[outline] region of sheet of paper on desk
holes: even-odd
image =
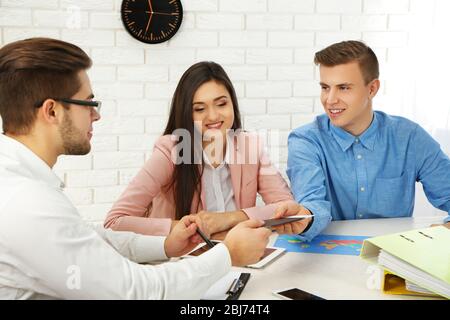
[[[309,253],[328,254],[351,255],[359,255],[362,247],[363,241],[369,237],[367,236],[337,235],[326,235],[324,234],[316,236],[311,242],[303,242],[298,235],[279,235],[274,245],[277,247],[285,248],[287,252],[302,252]]]
[[[234,279],[238,279],[242,273],[234,271],[230,271],[229,273],[220,279],[211,286],[201,299],[204,300],[226,300],[228,296],[227,292],[231,285]]]

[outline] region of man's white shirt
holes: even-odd
[[[231,269],[231,261],[227,248],[222,244],[196,258],[153,265],[143,265],[138,263],[158,262],[167,259],[164,250],[164,237],[151,237],[128,232],[118,232],[90,226],[83,221],[77,210],[63,192],[64,185],[47,164],[23,144],[0,133],[0,299],[37,299],[41,298],[88,299],[199,299],[211,285],[226,274]]]

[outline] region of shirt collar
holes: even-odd
[[[65,188],[64,184],[60,179],[45,162],[26,146],[18,141],[3,134],[0,134],[0,157],[6,160],[6,169],[16,172],[21,175],[37,180],[43,181],[55,188]]]
[[[378,128],[378,122],[377,116],[375,112],[373,112],[373,118],[372,122],[369,127],[359,136],[354,136],[341,128],[337,127],[330,123],[330,129],[331,133],[336,140],[339,145],[344,152],[348,150],[352,145],[354,143],[358,141],[365,147],[373,152],[376,137],[376,133]]]
[[[359,139],[363,146],[372,151],[374,150],[374,146],[376,138],[379,125],[379,120],[377,119],[377,115],[374,111],[373,115],[373,119],[371,124],[368,129],[362,133],[359,137]]]
[[[226,138],[227,140],[225,153],[223,162],[215,169],[219,169],[226,165],[230,164],[230,154],[229,149],[230,151],[230,146],[231,140],[228,134],[227,134]],[[213,168],[209,159],[204,150],[203,151],[203,156],[205,164]]]

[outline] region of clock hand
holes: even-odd
[[[161,12],[145,11],[147,13],[161,15],[166,15],[171,16],[180,15],[177,13],[165,13]]]
[[[153,11],[151,1],[152,0],[148,0],[148,1],[150,12],[151,14]]]
[[[148,22],[146,28],[145,33],[147,33],[150,25],[151,19],[152,21],[152,16],[154,15],[150,14]]]
[[[149,18],[146,28],[145,33],[147,33],[149,28],[152,17],[153,11],[152,7],[151,0],[148,0],[148,1],[150,12],[145,11],[147,12],[145,13],[149,13]]]

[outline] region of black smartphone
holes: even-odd
[[[283,299],[290,300],[325,300],[325,299],[307,292],[299,289],[297,288],[288,288],[290,289],[286,289],[273,292],[274,295]]]

